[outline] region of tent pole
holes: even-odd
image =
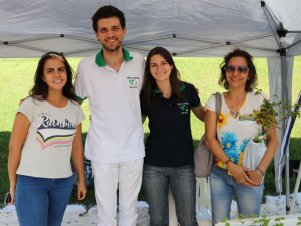
[[[294,209],[295,203],[297,193],[300,185],[301,175],[301,161],[300,163],[298,172],[295,186],[294,190],[293,197],[291,205],[291,210],[293,213]]]
[[[286,151],[285,160],[285,177],[286,193],[286,214],[289,215],[290,213],[290,197],[289,199],[290,194],[289,171],[289,151]]]
[[[280,49],[281,61],[281,71],[282,77],[281,75],[282,83],[282,96],[281,100],[284,101],[288,101],[288,93],[287,74],[286,54],[286,50],[282,48],[282,52]],[[289,151],[286,151],[285,160],[285,174],[286,194],[286,214],[288,215],[290,212],[290,201],[289,197],[290,193],[289,172]],[[286,122],[282,121],[282,128],[285,128],[285,123]],[[282,138],[284,134],[281,134],[281,138]]]

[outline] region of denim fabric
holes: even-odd
[[[143,183],[147,201],[149,205],[150,221],[150,226],[166,226],[168,217],[168,191],[171,190],[175,203],[177,218],[181,226],[196,226],[197,224],[195,207],[196,209],[196,180],[194,174],[193,166],[167,167],[159,167],[146,164],[145,163],[143,173]]]
[[[70,194],[72,190],[73,178],[72,176],[67,178],[57,179],[39,178],[35,177],[25,176],[19,175],[17,181],[15,200],[17,214],[20,226],[60,226],[62,221],[65,210],[69,200]]]
[[[230,219],[230,213],[231,203],[234,196],[237,201],[238,213],[240,217],[244,218],[249,217],[259,216],[260,212],[261,204],[264,188],[263,182],[260,186],[255,186],[251,187],[245,186],[238,184],[232,176],[228,175],[226,171],[214,165],[214,167],[210,175],[211,204],[212,208],[212,223],[215,224],[225,219]]]

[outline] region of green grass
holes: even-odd
[[[0,175],[0,202],[9,186],[7,176],[7,161],[8,143],[14,118],[19,105],[19,100],[27,95],[33,83],[33,77],[36,67],[38,59],[34,58],[22,59],[0,59],[0,79],[1,83],[0,88]],[[217,83],[219,76],[219,66],[222,61],[222,58],[175,58],[176,65],[181,73],[182,79],[192,83],[198,88],[202,104],[204,105],[209,96],[214,92],[223,90]],[[300,150],[301,144],[301,126],[300,119],[297,119],[292,135],[292,140],[290,146],[291,159],[301,159],[301,154]],[[258,89],[259,87],[268,95],[269,91],[266,59],[262,58],[256,58],[255,63],[257,68],[259,79]],[[301,88],[301,57],[298,57],[294,66],[293,89],[293,103],[294,103]],[[195,145],[204,131],[204,124],[199,121],[193,115],[192,120],[192,132]],[[272,173],[272,167],[270,167],[267,173],[265,194],[275,194],[275,190],[274,181]],[[83,132],[86,134],[89,124],[89,114],[88,103],[87,101],[82,105],[86,118],[83,124]],[[94,197],[93,190],[89,190],[89,197],[83,202],[88,205],[95,202]],[[69,58],[68,60],[75,71],[80,58]],[[147,122],[144,123],[145,132],[148,133]],[[74,202],[74,195],[72,195],[72,202]],[[140,196],[143,200],[143,191]]]

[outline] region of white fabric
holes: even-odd
[[[79,64],[75,84],[76,94],[80,97],[89,99],[89,105],[91,117],[90,125],[85,145],[85,158],[101,163],[112,163],[128,161],[136,159],[143,158],[145,154],[144,149],[144,143],[143,139],[144,135],[142,124],[139,96],[140,89],[143,81],[144,59],[139,53],[131,53],[134,59],[127,62],[123,62],[119,71],[115,71],[108,66],[99,67],[95,62],[95,56],[90,57],[83,59]],[[137,83],[134,87],[129,81],[129,79],[135,77]]]
[[[231,160],[236,164],[242,165],[242,161],[244,156],[245,147],[251,139],[261,133],[261,125],[257,124],[255,120],[252,116],[253,110],[259,109],[262,103],[264,98],[262,94],[257,94],[253,91],[254,92],[248,92],[245,100],[243,104],[239,110],[239,114],[235,119],[231,114],[229,110],[225,101],[224,95],[222,95],[222,101],[221,110],[219,115],[219,119],[217,125],[217,135],[219,143],[222,145],[224,151]],[[206,109],[215,112],[215,97],[213,94],[208,100],[206,104]],[[217,165],[222,168],[226,168],[226,165],[219,161],[218,160]],[[246,116],[243,118],[241,117]]]
[[[117,224],[116,218],[117,204],[117,189],[119,186],[119,226],[136,226],[137,216],[138,216],[136,206],[138,196],[141,186],[142,179],[143,159],[139,159],[121,163],[97,163],[92,161],[92,168],[94,176],[95,195],[97,204],[98,226],[116,226]]]
[[[22,149],[20,163],[16,173],[19,174],[29,176],[47,178],[63,178],[70,177],[72,173],[70,162],[72,146],[72,143],[76,132],[77,126],[84,119],[84,115],[80,107],[77,103],[69,101],[67,105],[62,108],[58,108],[51,105],[46,101],[39,101],[29,97],[23,101],[18,111],[25,115],[30,122],[30,125],[26,139]]]
[[[255,170],[257,168],[261,161],[267,149],[266,144],[265,146],[265,141],[259,142],[261,143],[255,143],[251,139],[245,149],[243,161],[243,166],[249,169]]]
[[[154,46],[165,46],[172,52],[185,56],[221,56],[237,45],[246,47],[254,56],[280,56],[276,51],[279,47],[272,32],[269,21],[275,31],[280,27],[273,22],[268,20],[260,0],[217,0],[213,1],[203,0],[168,0],[163,3],[159,0],[148,1],[144,0],[134,2],[130,0],[105,0],[101,1],[93,0],[86,1],[80,0],[59,1],[39,0],[41,1],[31,0],[26,1],[18,0],[9,1],[0,0],[1,7],[0,12],[0,57],[40,57],[45,51],[52,50],[63,51],[66,55],[77,56],[86,56],[100,49],[91,25],[91,17],[100,6],[108,4],[115,5],[124,12],[127,20],[127,26],[126,47],[138,50],[145,54]],[[301,19],[299,15],[301,4],[300,0],[266,0],[267,7],[274,14],[278,22],[282,22],[284,28],[292,31],[301,30]],[[286,46],[290,45],[296,37],[296,33],[289,33],[283,40]],[[300,50],[293,55],[300,54],[301,44],[292,48]],[[232,45],[225,45],[230,41]]]

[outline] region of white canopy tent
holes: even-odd
[[[255,57],[267,57],[269,70],[270,96],[276,95],[283,100],[291,100],[292,72],[294,56],[301,55],[301,4],[300,0],[210,0],[167,0],[163,1],[157,0],[103,0],[99,1],[93,0],[26,0],[0,0],[0,57],[4,58],[13,57],[40,57],[45,51],[57,51],[62,52],[67,56],[84,56],[94,54],[99,48],[99,44],[96,40],[91,24],[91,17],[100,6],[110,4],[116,6],[125,13],[127,25],[127,34],[125,42],[125,46],[131,50],[138,51],[145,55],[153,46],[164,46],[176,56],[195,56],[199,57],[222,56],[237,46],[248,51]],[[275,157],[276,166],[284,150]],[[279,132],[281,138],[285,124]],[[276,175],[279,175],[279,169],[275,167]],[[282,188],[277,185],[277,191],[281,192]]]

